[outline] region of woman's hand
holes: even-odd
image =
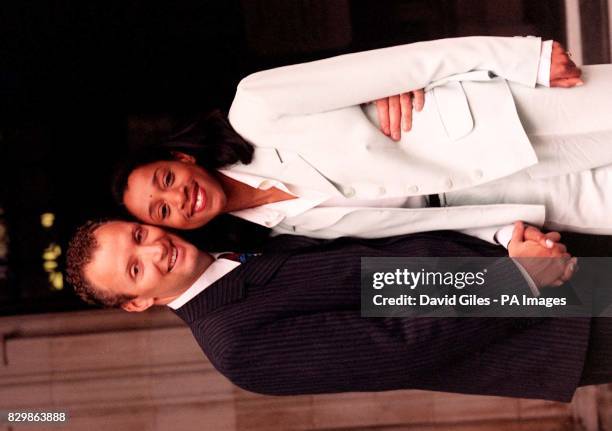
[[[569,53],[559,42],[553,41],[551,58],[550,81],[550,87],[561,87],[568,88],[583,84],[583,82],[580,78],[581,74],[581,70],[576,65],[570,58]]]
[[[424,104],[424,90],[420,89],[406,93],[376,100],[375,102],[377,110],[379,122],[379,127],[384,134],[391,137],[394,141],[399,141],[401,134],[401,130],[406,131],[410,131],[412,124],[412,114],[413,108],[417,111],[422,111]]]

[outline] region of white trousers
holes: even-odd
[[[549,89],[536,91],[519,85],[511,85],[518,113],[537,154],[540,162],[534,166],[510,176],[478,186],[445,194],[446,205],[450,206],[500,203],[525,204],[542,204],[546,206],[546,227],[551,229],[596,234],[612,234],[612,64],[583,67],[584,86],[570,89]],[[560,157],[570,161],[574,172],[564,175],[554,175],[555,167]],[[587,166],[599,166],[590,170]]]
[[[533,179],[524,171],[505,178],[478,186],[445,194],[446,204],[450,206],[500,203],[525,204],[543,204],[546,208],[546,219],[545,226],[550,229],[595,234],[612,235],[612,164],[607,166],[565,175],[540,179]]]

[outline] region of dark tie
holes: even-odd
[[[252,258],[261,255],[261,253],[239,253],[227,252],[229,253],[224,253],[219,256],[219,258],[222,258],[231,260],[245,264],[243,263],[245,263]]]

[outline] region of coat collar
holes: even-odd
[[[272,179],[288,184],[292,184],[311,189],[334,196],[342,196],[341,187],[310,164],[299,154],[291,151],[269,148],[255,147],[254,157],[252,162],[246,165],[240,164],[233,166],[228,170],[241,173],[246,173]]]

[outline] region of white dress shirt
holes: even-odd
[[[542,42],[541,50],[540,59],[537,78],[537,83],[546,87],[550,87],[550,73],[551,65],[552,47],[553,41],[551,40],[546,41]]]

